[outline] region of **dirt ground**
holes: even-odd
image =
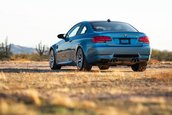
[[[0,114],[9,115],[13,114],[32,115],[52,115],[56,114],[69,115],[82,115],[86,114],[93,115],[150,115],[172,115],[172,62],[165,62],[148,66],[147,70],[144,72],[133,72],[130,67],[121,66],[113,67],[105,71],[101,71],[95,66],[91,72],[80,72],[76,70],[76,67],[64,67],[60,70],[54,71],[50,70],[47,62],[32,62],[28,61],[22,62],[10,62],[4,61],[0,63]]]

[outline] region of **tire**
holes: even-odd
[[[57,70],[61,69],[61,66],[56,64],[56,60],[54,50],[51,50],[49,56],[49,65],[52,70]]]
[[[147,66],[147,62],[140,62],[142,63],[138,63],[131,66],[132,70],[136,72],[141,72],[145,71]]]
[[[80,71],[91,71],[92,65],[88,64],[85,57],[82,49],[80,48],[78,48],[76,55],[76,61],[77,69]]]
[[[98,66],[100,70],[105,70],[109,69],[110,66],[108,65],[100,65]]]

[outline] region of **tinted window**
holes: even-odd
[[[118,22],[91,22],[92,28],[93,26],[94,31],[107,31],[122,32],[137,32],[137,30],[133,27],[130,25],[126,23]]]
[[[69,31],[68,37],[72,37],[76,36],[77,33],[80,27],[81,26],[79,26],[75,27],[70,33]]]

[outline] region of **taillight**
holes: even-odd
[[[110,37],[106,36],[96,36],[91,40],[95,43],[106,43],[108,41],[112,41],[112,39]]]
[[[139,42],[141,42],[149,44],[149,38],[146,36],[142,37],[139,38]]]

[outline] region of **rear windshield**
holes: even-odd
[[[138,32],[135,28],[130,25],[126,23],[120,22],[91,22],[91,24],[93,28],[94,31],[107,31],[122,32]]]

